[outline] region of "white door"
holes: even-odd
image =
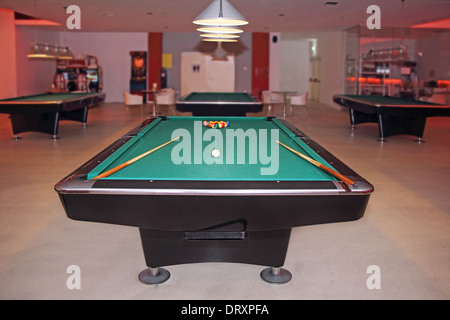
[[[218,60],[214,59],[209,55],[204,55],[204,60],[206,61],[206,65],[208,92],[234,92],[235,88],[235,76],[234,59],[234,55],[228,55],[227,60]]]
[[[206,92],[207,85],[207,81],[206,72],[203,59],[203,55],[201,53],[193,52],[182,52],[181,55],[181,96],[184,96],[192,92]]]
[[[315,57],[310,60],[310,75],[309,82],[310,90],[311,96],[310,94],[310,99],[317,101],[320,101],[320,87],[321,83],[320,76],[320,62],[321,64],[320,58]]]
[[[195,52],[183,52],[181,55],[181,97],[192,92],[234,92],[235,88],[235,62],[234,55],[229,55],[226,60],[220,60],[212,59],[210,54]]]

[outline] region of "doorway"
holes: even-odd
[[[321,65],[321,61],[320,57],[314,57],[310,59],[310,70],[309,85],[310,99],[315,101],[320,102],[320,91],[321,81],[320,77]]]

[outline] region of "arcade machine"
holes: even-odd
[[[83,92],[102,92],[103,87],[102,70],[99,65],[96,57],[87,55],[86,57],[79,59],[66,60],[62,59],[57,59],[57,70],[55,74],[53,86],[55,92],[72,92],[76,91]]]
[[[147,86],[147,52],[141,51],[130,51],[131,59],[131,68],[130,89],[130,93],[134,94],[143,95],[145,103],[146,96],[143,92]]]

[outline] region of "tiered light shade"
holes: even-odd
[[[239,35],[229,34],[200,34],[201,37],[208,38],[212,38],[216,39],[220,38],[225,39],[234,39],[239,38]]]
[[[204,40],[202,41],[213,42],[236,42],[239,40],[235,39],[231,39],[219,38],[205,38],[201,40]]]
[[[243,30],[235,27],[212,26],[202,27],[196,30],[204,33],[200,34],[204,41],[208,41],[227,42],[238,42],[239,34],[243,32]]]
[[[197,29],[197,31],[207,33],[226,34],[239,34],[243,32],[243,30],[239,28],[235,27],[212,26],[211,26],[205,26]]]
[[[213,0],[213,2],[201,13],[197,17],[193,22],[194,24],[208,26],[239,26],[249,24],[242,15],[226,0]]]
[[[212,41],[220,43],[223,42],[238,42],[239,34],[243,32],[243,30],[237,27],[248,24],[248,23],[242,15],[226,0],[214,0],[194,21],[193,23],[201,26],[196,30],[203,34],[199,35],[203,38],[203,41]]]

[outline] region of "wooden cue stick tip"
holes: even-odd
[[[180,138],[180,136],[178,136],[178,137],[164,143],[159,146],[148,151],[144,153],[115,167],[105,172],[100,174],[93,178],[91,179],[98,179],[106,177],[118,171],[135,162],[146,156],[163,147]]]

